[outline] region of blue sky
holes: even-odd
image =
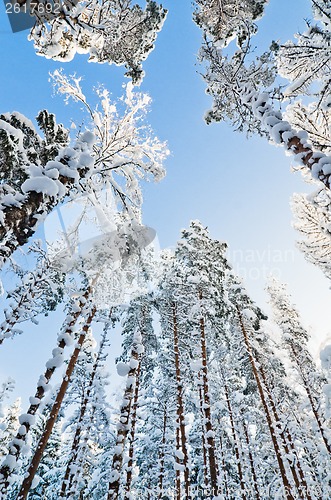
[[[228,241],[230,260],[244,278],[249,291],[261,307],[266,307],[264,287],[266,274],[272,271],[288,284],[294,300],[300,309],[307,326],[311,325],[315,350],[330,331],[330,287],[320,271],[306,262],[295,246],[297,235],[291,227],[290,197],[293,193],[311,190],[300,175],[290,172],[291,161],[281,149],[268,144],[265,139],[255,138],[247,140],[244,135],[234,132],[225,124],[204,125],[203,116],[210,104],[196,61],[201,35],[192,21],[192,9],[190,0],[167,0],[162,3],[169,9],[168,19],[156,42],[156,47],[144,65],[146,76],[140,90],[148,92],[153,100],[149,121],[159,137],[167,141],[172,154],[166,164],[167,176],[161,183],[144,185],[144,223],[156,229],[162,248],[174,246],[182,228],[186,227],[191,219],[199,219],[210,228],[212,237]],[[31,42],[27,42],[27,32],[12,34],[1,3],[0,38],[1,81],[0,112],[17,110],[31,119],[44,107],[57,114],[58,120],[69,126],[71,118],[75,118],[78,109],[72,104],[65,106],[60,96],[53,96],[47,73],[63,66],[67,73],[75,72],[84,78],[83,85],[88,95],[94,84],[103,83],[116,97],[120,95],[123,82],[123,69],[107,65],[88,64],[84,55],[77,56],[71,63],[61,64],[36,56]],[[18,338],[0,348],[0,378],[8,368],[11,375],[19,379],[28,371],[32,389],[37,378],[50,354],[49,321],[46,317],[39,329],[30,324],[24,340]],[[257,42],[267,48],[272,39],[288,40],[294,32],[305,28],[304,19],[311,17],[309,0],[272,0],[260,25]],[[21,358],[19,371],[9,361],[15,353],[38,341],[39,347],[32,367]],[[53,314],[52,329],[56,333],[58,319]],[[18,393],[22,383],[18,380]]]

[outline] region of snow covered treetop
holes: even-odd
[[[141,64],[153,49],[157,34],[161,29],[166,17],[167,11],[153,0],[147,0],[146,8],[142,9],[138,4],[133,5],[131,0],[82,0],[78,2],[69,0],[61,5],[61,15],[49,20],[40,18],[32,30],[29,38],[33,41],[38,55],[51,59],[63,61],[71,61],[77,53],[88,54],[90,62],[115,64],[120,66],[124,65],[128,70],[126,74],[136,84],[140,83],[144,75]]]
[[[237,37],[239,45],[252,33],[255,31],[254,21],[263,15],[265,5],[267,4],[268,0],[244,0],[240,2],[237,0],[224,0],[220,2],[219,0],[196,0],[196,7],[194,15],[194,19],[197,25],[203,29],[207,36],[212,38],[214,42],[219,42],[222,46],[226,46],[232,39]]]

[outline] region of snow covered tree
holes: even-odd
[[[21,411],[21,402],[19,398],[11,405],[7,408],[4,415],[0,421],[0,456],[2,460],[7,454],[9,450],[9,446],[17,431],[19,426],[19,415]]]
[[[330,103],[330,81],[329,74],[331,37],[330,32],[331,20],[330,2],[326,0],[312,1],[314,19],[307,22],[307,30],[297,35],[295,42],[291,41],[281,44],[273,42],[265,52],[256,55],[256,49],[253,45],[253,37],[257,30],[256,22],[262,15],[266,2],[256,0],[244,2],[207,2],[197,0],[194,18],[204,35],[200,56],[200,60],[205,66],[204,78],[207,85],[207,92],[213,99],[212,109],[206,113],[206,121],[227,121],[237,130],[264,136],[272,143],[284,146],[287,153],[293,154],[299,168],[306,177],[318,184],[318,194],[309,198],[316,207],[311,207],[302,199],[296,198],[293,204],[299,223],[295,222],[300,232],[308,234],[307,240],[299,243],[299,247],[308,259],[327,271],[326,255],[329,244],[326,223],[330,209],[325,203],[330,187],[331,164],[330,131],[331,108]],[[286,86],[279,77],[288,81]],[[308,235],[314,233],[315,241]],[[317,222],[312,229],[313,218]]]
[[[196,8],[194,14],[194,19],[198,26],[205,30],[207,34],[215,40],[224,43],[226,46],[233,37],[238,37],[240,45],[257,29],[254,23],[263,13],[264,7],[268,0],[246,0],[239,2],[236,0],[223,0],[220,2],[217,0],[207,1],[209,0],[195,0]]]
[[[330,84],[329,67],[331,58],[330,54],[331,42],[331,9],[329,0],[313,0],[312,5],[314,17],[314,22],[309,22],[307,31],[301,34],[296,35],[296,44],[290,41],[280,46],[277,52],[277,66],[280,75],[292,82],[285,92],[286,97],[293,98],[304,95],[307,95],[315,99],[315,106],[308,108],[301,103],[298,104],[306,111],[306,117],[312,122],[318,123],[318,117],[329,122],[331,109],[330,92]],[[308,115],[308,109],[317,113],[317,116]],[[329,136],[326,141],[330,142]]]
[[[281,329],[283,341],[289,356],[297,372],[299,380],[305,390],[314,419],[327,452],[331,453],[330,437],[327,430],[327,425],[324,419],[322,405],[323,400],[322,395],[322,390],[323,386],[326,382],[321,373],[319,373],[310,353],[307,346],[309,335],[302,325],[300,319],[298,311],[291,303],[285,286],[274,279],[269,284],[268,289],[271,304],[276,322]]]
[[[236,305],[239,322],[260,398],[265,415],[282,479],[283,486],[286,498],[295,498],[296,494],[303,495],[308,498],[312,498],[313,492],[318,485],[311,480],[311,471],[309,463],[309,457],[305,460],[303,453],[303,448],[313,441],[310,436],[309,426],[297,421],[301,400],[299,394],[294,389],[290,388],[286,379],[286,370],[277,352],[277,347],[263,329],[254,327],[256,320],[256,315],[252,313],[252,307],[242,293],[237,287],[236,298],[231,294]],[[292,411],[295,404],[296,411]]]
[[[50,437],[58,415],[75,366],[83,344],[91,324],[96,312],[96,308],[89,301],[83,315],[84,319],[84,324],[77,340],[76,345],[68,363],[64,378],[59,388],[58,392],[46,423],[45,429],[39,441],[26,474],[18,495],[18,500],[24,500],[27,496],[33,482],[37,470]],[[5,472],[8,468],[8,461],[4,463],[4,464],[1,470]],[[19,422],[23,425],[28,422],[22,417]]]
[[[48,315],[49,312],[54,310],[63,298],[65,275],[51,266],[50,260],[45,250],[41,246],[37,241],[30,249],[29,253],[34,254],[36,262],[35,269],[28,271],[19,267],[16,263],[12,263],[11,267],[14,275],[14,279],[18,281],[17,286],[7,292],[4,311],[5,315],[5,319],[0,326],[0,345],[7,338],[11,338],[15,335],[21,332],[19,325],[23,322],[30,320],[37,323],[36,317],[40,314]]]
[[[1,384],[0,389],[0,418],[4,418],[4,413],[3,404],[5,400],[10,394],[13,390],[15,386],[15,381],[11,378],[9,377]]]
[[[40,463],[33,483],[29,495],[29,499],[36,500],[46,498],[53,500],[57,499],[61,476],[63,469],[62,440],[61,423],[57,422],[51,435]],[[34,428],[32,435],[32,441],[31,448],[34,449],[44,430],[49,415],[50,405],[48,404],[42,414],[38,415],[38,419]]]
[[[51,379],[56,369],[62,365],[64,358],[63,352],[66,346],[70,345],[74,339],[76,322],[86,311],[87,307],[86,303],[91,290],[87,289],[86,293],[82,293],[78,300],[73,300],[70,308],[60,332],[59,331],[57,346],[52,352],[52,356],[46,364],[46,371],[41,375],[39,379],[35,396],[30,398],[30,405],[26,413],[21,415],[19,420],[21,425],[10,449],[9,453],[3,463],[0,470],[0,485],[3,489],[8,487],[10,482],[10,476],[16,467],[17,461],[21,453],[22,447],[26,444],[30,429],[35,424],[35,416],[39,409],[41,402],[50,386]]]
[[[60,11],[52,16],[42,15],[42,9],[36,10],[37,21],[29,36],[33,42],[38,55],[60,61],[71,61],[77,53],[88,54],[90,62],[106,63],[120,65],[124,65],[127,70],[126,76],[130,77],[135,84],[139,84],[144,76],[142,63],[153,49],[157,34],[162,28],[167,12],[163,7],[153,0],[147,0],[145,9],[129,0],[83,0],[78,2],[71,0],[62,5]]]
[[[207,122],[214,121],[227,120],[237,129],[266,136],[272,142],[285,148],[306,171],[310,171],[313,178],[321,181],[326,187],[330,189],[331,158],[321,150],[316,151],[309,141],[308,127],[302,125],[296,130],[297,123],[290,123],[290,113],[284,117],[281,111],[270,102],[270,100],[282,101],[287,92],[280,92],[277,83],[273,86],[277,73],[295,79],[288,89],[288,96],[294,97],[305,91],[312,81],[321,85],[321,95],[318,104],[325,113],[329,112],[328,93],[329,80],[326,62],[329,56],[330,36],[330,8],[328,0],[313,3],[315,15],[318,23],[300,37],[297,45],[287,44],[278,49],[277,44],[272,44],[272,49],[278,51],[278,67],[273,52],[269,50],[256,57],[252,52],[251,37],[257,29],[254,20],[263,13],[263,1],[242,2],[243,10],[237,6],[232,15],[223,13],[228,2],[222,2],[219,8],[219,2],[214,2],[212,8],[205,2],[196,1],[195,21],[203,29],[204,41],[199,57],[207,66],[204,78],[207,84],[207,92],[213,99],[213,106],[206,116]],[[237,50],[233,53],[229,53],[225,50],[232,39],[237,41]],[[315,127],[320,123],[325,131],[326,114],[322,120],[320,114],[316,114]],[[313,54],[315,60],[312,65],[309,56]],[[316,136],[310,141],[316,144]],[[250,5],[245,11],[245,3]]]
[[[31,121],[19,113],[7,113],[0,116],[1,186],[0,191],[1,215],[0,235],[1,243],[0,254],[3,261],[19,246],[26,243],[31,235],[35,232],[35,226],[42,215],[43,198],[40,190],[22,192],[22,187],[29,179],[33,172],[29,172],[29,168],[33,169],[36,177],[38,169],[44,169],[48,163],[53,161],[68,144],[68,132],[63,126],[56,123],[55,116],[45,110],[40,112],[36,119],[38,125],[43,133],[44,137],[39,135]],[[48,203],[53,207],[52,198],[48,198]],[[49,178],[48,184],[58,182]],[[48,195],[55,196],[54,189]],[[47,188],[45,185],[45,195],[47,195]]]
[[[100,103],[98,109],[91,109],[83,92],[78,78],[67,78],[62,72],[55,72],[52,77],[59,93],[82,104],[91,122],[91,129],[81,133],[68,145],[68,137],[62,126],[56,126],[54,119],[45,119],[50,115],[46,114],[40,123],[45,130],[44,121],[53,123],[53,132],[47,132],[47,141],[45,146],[30,122],[21,116],[19,123],[10,124],[12,114],[5,120],[0,120],[0,126],[7,141],[3,146],[4,152],[10,147],[11,155],[15,159],[16,171],[22,172],[15,177],[17,185],[14,190],[11,186],[12,181],[10,172],[3,180],[4,186],[9,186],[10,193],[3,191],[3,198],[0,234],[1,243],[0,254],[3,263],[18,246],[25,244],[34,233],[40,221],[61,201],[88,193],[91,184],[100,190],[106,185],[110,185],[114,196],[116,206],[121,207],[132,216],[137,214],[142,201],[138,178],[159,180],[165,175],[162,164],[168,153],[165,145],[152,135],[148,127],[143,122],[150,100],[148,96],[133,92],[132,84],[127,85],[124,99],[117,106],[110,101],[109,93],[104,89],[99,88],[97,92]],[[30,156],[30,143],[39,145],[35,153]],[[28,126],[29,136],[33,139],[24,140],[24,130]],[[48,148],[52,151],[51,160],[43,151]],[[65,135],[65,143],[59,146],[59,142]]]
[[[121,473],[124,463],[124,456],[128,438],[134,439],[136,420],[136,415],[139,392],[141,359],[144,353],[144,332],[146,328],[147,316],[146,305],[142,305],[138,302],[131,305],[132,309],[128,311],[127,319],[124,326],[124,332],[127,336],[125,344],[129,343],[131,345],[124,356],[127,362],[121,361],[117,362],[117,370],[120,376],[126,376],[126,382],[117,427],[117,432],[115,449],[112,461],[112,468],[109,479],[108,500],[120,498]],[[131,481],[132,463],[127,470],[129,477],[129,484]],[[129,451],[132,461],[133,450]],[[127,495],[124,491],[124,497]]]
[[[298,248],[302,251],[307,261],[317,265],[327,278],[331,280],[331,254],[330,250],[331,236],[330,194],[325,190],[320,190],[315,195],[310,196],[297,194],[292,197],[291,207],[294,217],[293,225],[302,237],[297,243]]]
[[[108,335],[112,321],[110,317],[104,326],[97,352],[93,352],[94,345],[94,338],[86,339],[84,349],[78,359],[66,397],[69,404],[73,402],[78,398],[78,407],[74,415],[70,418],[74,430],[70,434],[70,450],[68,454],[68,459],[59,494],[60,498],[66,498],[75,494],[80,495],[82,489],[86,489],[88,482],[82,477],[86,474],[84,470],[91,441],[96,439],[99,444],[104,442],[102,435],[105,431],[104,427],[108,424],[106,416],[106,425],[104,421],[107,410],[107,405],[105,401],[105,382],[104,369],[107,356],[106,349],[109,344]],[[98,448],[94,440],[94,448]],[[89,471],[91,476],[94,471]]]

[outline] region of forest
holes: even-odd
[[[315,348],[316,341],[286,283],[271,273],[264,281],[269,307],[258,303],[231,261],[231,242],[215,238],[207,222],[193,216],[170,249],[157,244],[157,230],[145,222],[144,200],[147,182],[164,183],[167,165],[173,154],[167,139],[160,139],[149,122],[154,95],[144,91],[148,63],[171,16],[172,2],[164,6],[153,0],[14,0],[5,6],[13,35],[32,50],[34,59],[52,62],[48,90],[66,106],[58,115],[44,107],[36,116],[0,109],[0,232],[1,294],[0,347],[9,365],[16,366],[19,380],[5,374],[0,361],[0,500],[153,500],[189,500],[197,498],[213,500],[330,500],[331,492],[331,337]],[[290,204],[298,251],[330,287],[331,268],[331,0],[308,0],[310,16],[288,42],[270,38],[263,48],[259,35],[269,8],[276,0],[195,0],[189,3],[190,20],[199,37],[195,72],[211,105],[203,117],[207,135],[213,124],[244,136],[248,144],[267,144],[270,161],[280,150],[305,186],[306,193],[292,193]],[[92,85],[71,69],[78,59],[82,68],[92,62],[110,76],[104,85],[95,80]],[[244,153],[233,152],[230,189],[236,190]],[[44,368],[31,386],[30,372],[34,374],[36,356]],[[24,353],[13,354],[13,346],[25,337]],[[176,224],[169,193],[168,226]],[[112,86],[112,75],[121,75],[120,94]],[[22,69],[19,81],[33,80],[34,74]],[[215,215],[231,221],[231,209]],[[16,384],[25,391],[16,399]],[[203,185],[204,180],[193,177],[192,183]],[[307,278],[302,294],[312,285]],[[262,213],[264,203],[254,199]],[[49,356],[42,358],[45,345]],[[38,100],[37,93],[26,100]],[[237,210],[245,212],[244,202]]]

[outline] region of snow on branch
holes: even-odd
[[[145,60],[153,49],[157,34],[161,30],[166,17],[167,11],[153,0],[147,0],[145,10],[130,1],[114,0],[110,2],[106,0],[82,0],[78,2],[68,1],[61,5],[61,13],[53,19],[40,18],[32,30],[29,37],[33,42],[38,55],[58,61],[71,61],[77,54],[88,54],[89,62],[108,63],[120,66],[124,65],[127,70],[126,75],[136,84],[140,83],[144,75],[141,62]]]

